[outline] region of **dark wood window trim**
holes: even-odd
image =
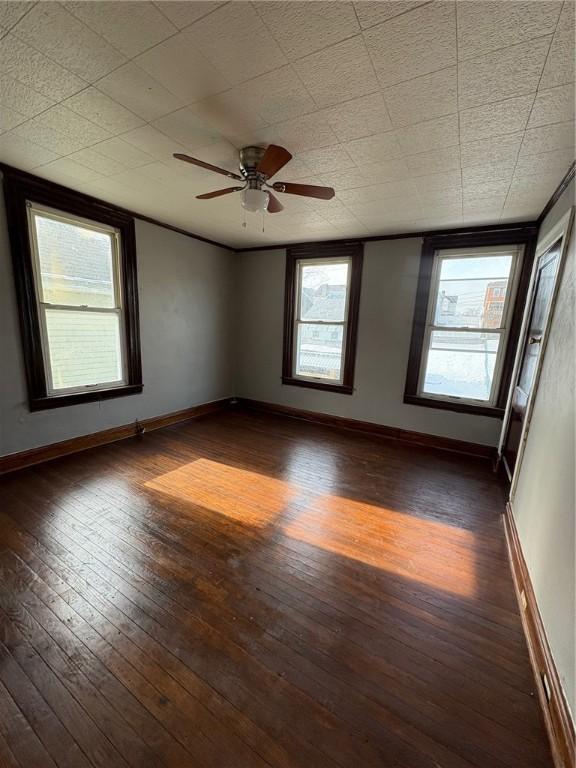
[[[133,217],[117,208],[53,183],[4,166],[2,167],[7,217],[15,278],[28,391],[29,408],[33,411],[101,400],[138,393],[143,390],[141,365],[137,279],[135,229]],[[122,292],[124,315],[127,383],[123,386],[86,392],[48,396],[47,386],[35,289],[32,254],[30,245],[27,212],[28,201],[115,227],[120,231],[121,249]]]
[[[286,260],[286,273],[282,384],[322,390],[344,394],[353,394],[354,373],[363,254],[363,244],[357,240],[337,243],[310,244],[303,246],[295,246],[287,249]],[[295,314],[297,261],[305,259],[322,259],[351,258],[351,266],[346,339],[342,384],[332,384],[327,382],[306,380],[294,376],[293,371],[294,324]]]
[[[520,332],[523,314],[534,258],[537,234],[537,226],[531,225],[520,230],[477,233],[441,235],[425,237],[423,241],[406,381],[404,397],[404,403],[471,414],[502,418],[504,413],[509,390],[516,349]],[[513,245],[524,245],[524,254],[518,282],[501,376],[496,406],[486,406],[440,400],[418,396],[418,386],[425,333],[429,297],[435,252],[440,249],[480,247],[494,245]]]

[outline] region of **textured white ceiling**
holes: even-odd
[[[82,2],[0,2],[0,160],[62,184],[213,239],[235,246],[380,234],[529,219],[537,216],[574,158],[574,1],[413,0],[272,2]],[[285,211],[264,217],[243,214],[238,194],[209,201],[196,201],[194,195],[227,186],[229,180],[171,159],[172,152],[184,152],[236,171],[238,147],[274,142],[285,146],[295,157],[276,179],[333,185],[337,195],[330,203],[279,194]]]

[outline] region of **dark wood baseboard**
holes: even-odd
[[[405,443],[460,453],[492,460],[497,450],[493,447],[397,428],[359,420],[304,410],[276,404],[244,398],[238,398],[239,405],[253,410],[296,418],[332,427],[360,432]]]
[[[547,639],[545,630],[527,568],[511,506],[508,502],[504,516],[504,522],[511,567],[530,656],[536,680],[538,692],[551,745],[556,768],[575,768],[575,729]],[[545,677],[548,684],[543,683]]]
[[[230,406],[231,397],[202,404],[183,410],[149,418],[90,434],[0,457],[0,474],[6,473],[95,447],[113,442],[217,412]]]

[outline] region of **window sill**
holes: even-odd
[[[143,388],[143,384],[134,384],[115,388],[74,393],[65,395],[48,396],[30,399],[29,406],[31,411],[37,411],[99,401],[119,397],[137,394],[142,392]]]
[[[333,392],[341,394],[345,394],[349,395],[353,394],[353,387],[349,385],[332,384],[328,383],[311,381],[290,377],[286,377],[282,376],[282,383],[285,385],[296,386]]]
[[[444,410],[449,410],[455,412],[479,415],[502,419],[504,415],[504,409],[498,407],[478,405],[474,405],[467,403],[461,403],[439,400],[413,395],[405,394],[403,403]]]

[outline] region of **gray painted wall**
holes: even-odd
[[[31,413],[26,406],[27,397],[11,260],[6,225],[3,199],[0,200],[0,455],[12,453],[186,408],[233,394],[233,369],[230,340],[232,301],[233,253],[138,220],[136,226],[140,314],[144,390],[142,394],[105,401]]]
[[[237,307],[236,347],[238,351],[236,365],[236,392],[239,396],[346,417],[494,446],[497,442],[501,423],[498,419],[463,414],[403,404],[403,398],[421,249],[421,239],[414,238],[367,243],[365,247],[360,308],[354,395],[346,395],[282,385],[281,380],[285,266],[284,249],[238,253],[236,285]]]
[[[573,716],[576,712],[576,662],[575,526],[576,510],[575,488],[576,468],[575,441],[576,420],[575,411],[575,368],[576,348],[575,331],[576,277],[575,232],[573,228],[560,286],[526,445],[513,502],[513,510],[525,558],[550,645]],[[575,201],[575,191],[572,183],[542,225],[540,237],[545,235]]]

